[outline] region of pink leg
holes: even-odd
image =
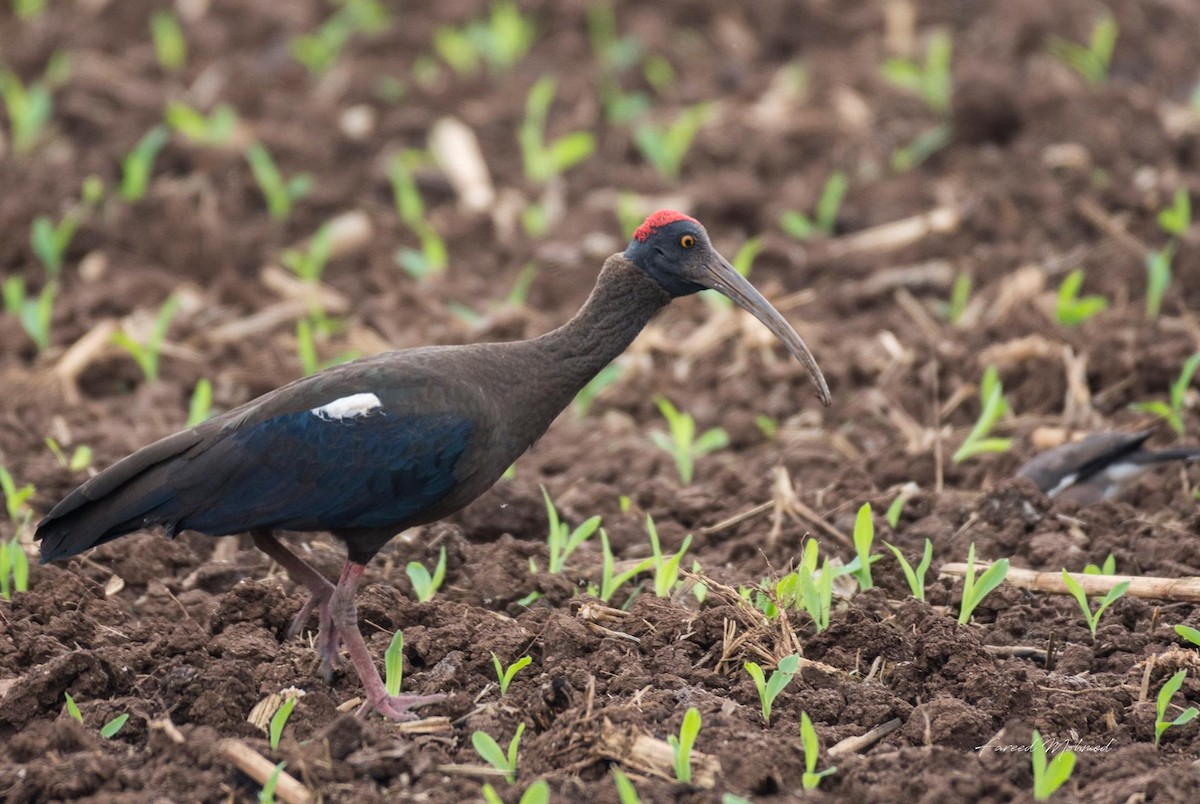
[[[415,695],[390,696],[358,627],[356,606],[354,598],[365,565],[346,560],[331,600],[332,620],[350,655],[351,660],[366,692],[367,702],[357,711],[360,716],[373,709],[386,717],[396,720],[410,720],[416,717],[410,709],[444,700],[445,696],[440,694],[419,696]]]
[[[292,581],[308,588],[311,595],[293,620],[286,635],[289,639],[299,634],[304,628],[313,609],[318,608],[319,612],[318,651],[321,673],[326,682],[332,682],[334,668],[340,667],[342,661],[339,652],[341,642],[337,628],[332,623],[330,603],[335,587],[323,576],[307,563],[290,551],[267,530],[256,530],[251,533],[255,546],[284,568]]]

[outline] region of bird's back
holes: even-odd
[[[126,457],[77,488],[49,512],[38,528],[43,561],[64,558],[141,528],[160,525],[171,535],[186,528],[216,536],[262,528],[343,531],[402,528],[458,509],[486,490],[525,447],[498,429],[494,402],[483,393],[478,377],[495,357],[482,347],[435,347],[389,353],[346,364],[294,382],[198,426],[164,438]]]

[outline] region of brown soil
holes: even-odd
[[[1042,425],[1104,430],[1145,425],[1129,403],[1159,398],[1200,343],[1200,242],[1195,225],[1180,244],[1162,318],[1145,319],[1143,248],[1166,244],[1154,216],[1180,186],[1200,194],[1200,112],[1187,104],[1200,73],[1200,13],[1188,2],[1111,1],[1121,31],[1107,84],[1091,86],[1046,53],[1051,35],[1085,42],[1100,7],[1089,0],[919,2],[918,32],[944,25],[954,36],[954,141],[908,174],[888,169],[890,153],[938,121],[920,101],[881,80],[879,66],[890,53],[882,2],[616,3],[618,26],[675,66],[678,81],[659,94],[634,72],[625,87],[650,92],[666,119],[691,102],[718,101],[677,182],[660,181],[639,156],[627,128],[602,119],[583,3],[522,2],[539,24],[538,42],[509,75],[408,83],[400,103],[379,96],[380,78],[409,76],[438,26],[472,18],[473,2],[403,3],[386,34],[352,39],[333,73],[317,81],[287,55],[287,43],[331,14],[333,5],[220,0],[185,25],[190,57],[181,76],[163,77],[147,35],[148,1],[56,3],[35,23],[0,16],[0,55],[27,82],[55,51],[69,53],[75,69],[56,95],[52,131],[30,157],[0,152],[0,271],[40,289],[43,276],[26,236],[35,215],[60,216],[92,173],[117,186],[121,159],[175,98],[231,103],[287,174],[311,172],[315,187],[285,225],[272,222],[240,154],[174,138],[159,157],[147,197],[132,207],[113,196],[87,217],[69,250],[48,352],[39,355],[11,314],[0,318],[0,465],[36,487],[35,508],[42,512],[85,477],[59,467],[43,440],[90,445],[98,468],[183,425],[194,383],[209,376],[222,410],[299,376],[292,322],[222,344],[210,332],[280,301],[258,272],[335,213],[363,209],[375,231],[366,247],[329,265],[324,281],[352,302],[346,329],[320,345],[322,354],[528,336],[567,319],[587,294],[603,256],[622,247],[616,192],[665,194],[702,220],[726,255],[752,234],[767,233],[752,277],[798,326],[829,377],[835,405],[821,410],[805,374],[749,324],[707,339],[719,314],[698,298],[673,304],[622,362],[626,370],[584,417],[569,410],[496,489],[452,520],[396,540],[374,561],[359,600],[364,633],[380,658],[394,629],[404,629],[407,691],[450,695],[424,713],[451,719],[444,731],[408,737],[375,716],[360,720],[336,708],[362,691],[352,673],[323,684],[308,639],[280,640],[304,596],[245,541],[133,534],[62,565],[33,567],[30,591],[0,605],[0,798],[10,801],[253,800],[259,787],[218,754],[221,738],[240,738],[328,801],[478,799],[480,779],[444,767],[480,764],[469,739],[480,728],[503,742],[525,722],[517,785],[493,779],[508,802],[541,777],[560,801],[616,801],[601,734],[624,730],[666,739],[692,705],[704,718],[696,748],[718,764],[713,788],[686,786],[625,766],[644,801],[793,800],[801,794],[800,712],[813,718],[824,749],[899,717],[900,728],[864,750],[841,755],[813,798],[844,801],[1005,801],[1031,798],[1030,757],[977,747],[1029,745],[1031,730],[1084,746],[1062,799],[1194,801],[1200,721],[1169,730],[1155,749],[1153,693],[1178,668],[1192,671],[1175,703],[1200,697],[1200,663],[1171,627],[1200,620],[1194,605],[1122,598],[1091,637],[1072,600],[1003,587],[987,598],[968,627],[954,622],[962,583],[930,576],[927,604],[913,600],[890,554],[875,566],[878,588],[839,603],[822,634],[803,613],[756,628],[753,645],[778,659],[794,634],[811,665],[780,695],[767,728],[742,662],[765,657],[725,642],[725,623],[745,634],[751,613],[713,588],[703,606],[687,591],[659,600],[645,583],[624,614],[600,621],[585,587],[599,565],[599,545],[582,546],[562,576],[529,573],[530,557],[545,566],[543,483],[572,523],[599,513],[620,560],[648,555],[642,519],[652,513],[668,550],[695,532],[691,554],[710,580],[736,587],[785,571],[810,533],[843,561],[852,554],[811,523],[785,516],[773,541],[770,510],[715,531],[703,529],[772,499],[775,466],[786,467],[800,500],[844,534],[864,501],[884,510],[905,482],[921,486],[893,531],[878,517],[880,535],[911,557],[931,538],[937,564],[963,560],[972,541],[981,557],[1054,572],[1115,556],[1120,572],[1174,577],[1200,574],[1193,473],[1164,468],[1119,501],[1084,510],[1055,504],[1008,476],[1035,451],[1029,437]],[[563,177],[564,216],[539,240],[460,210],[450,185],[433,170],[419,176],[431,220],[449,244],[447,275],[418,283],[394,265],[393,252],[416,243],[393,210],[384,157],[417,146],[436,119],[453,113],[476,131],[497,187],[531,196],[514,135],[530,84],[546,71],[560,77],[550,134],[585,128],[597,133],[598,153]],[[129,357],[105,351],[88,363],[73,400],[52,372],[63,351],[103,321],[153,312],[174,289],[190,300],[172,326],[159,382],[146,383]],[[695,482],[685,488],[647,434],[660,426],[654,394],[684,403],[702,427],[725,426],[732,447],[699,460]],[[954,464],[948,460],[980,412],[974,390],[986,360],[997,364],[1015,414],[1001,425],[1013,451]],[[801,244],[778,233],[780,211],[810,208],[832,169],[851,176],[835,239]],[[942,206],[961,211],[957,224],[898,248],[845,252],[854,233]],[[1055,323],[1051,300],[1063,274],[1079,265],[1111,309],[1074,330]],[[290,685],[305,689],[277,751],[245,718],[259,700]],[[414,603],[404,564],[434,561],[442,545],[450,557],[445,586],[432,603]],[[759,114],[778,70],[797,57],[808,67],[808,93],[770,114]],[[957,327],[933,314],[960,270],[974,276],[973,304]],[[326,537],[295,537],[319,568],[335,577],[342,549]],[[501,699],[490,657],[534,659]],[[375,127],[357,141],[338,128],[344,109],[370,107]],[[522,265],[540,266],[526,306],[503,305]],[[489,311],[478,325],[454,316],[452,303]],[[130,722],[110,741],[97,728],[121,712]],[[64,713],[64,692],[80,703],[82,727]],[[983,352],[1025,338],[1039,339],[1033,349]],[[1069,385],[1066,365],[1081,358],[1083,386]],[[754,424],[760,414],[780,425],[771,439]],[[1183,417],[1189,434],[1200,428],[1194,406]],[[884,272],[923,265],[923,278]]]

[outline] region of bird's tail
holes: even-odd
[[[1173,448],[1157,451],[1149,452],[1145,452],[1140,456],[1141,462],[1148,463],[1154,463],[1174,461],[1183,461],[1187,462],[1200,460],[1200,449],[1196,448]]]
[[[57,504],[39,524],[35,536],[40,542],[40,563],[67,558],[136,530],[158,524],[171,526],[173,502],[177,494],[168,481],[170,460],[194,446],[201,437],[195,430],[188,430],[163,439],[136,452],[90,479]]]

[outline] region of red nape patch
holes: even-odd
[[[701,225],[693,218],[673,210],[662,209],[653,213],[635,230],[633,237],[639,241],[643,242],[657,230],[662,227],[678,221],[689,221]]]

